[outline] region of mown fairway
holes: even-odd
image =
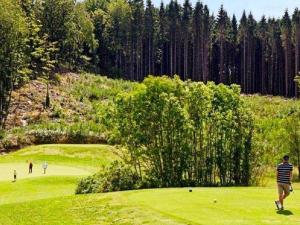
[[[115,148],[103,145],[46,145],[31,147],[12,154],[0,157],[0,225],[25,225],[43,224],[47,225],[96,224],[207,224],[258,224],[300,224],[300,185],[294,184],[295,191],[286,202],[286,210],[281,213],[276,212],[273,201],[276,197],[275,185],[262,188],[258,187],[208,188],[196,188],[190,193],[187,188],[131,191],[115,193],[83,195],[75,196],[74,192],[79,178],[99,169],[118,156],[114,155]],[[21,171],[24,167],[25,172],[18,171],[21,179],[14,183],[10,182],[14,168]],[[31,176],[27,174],[27,160],[32,160],[34,164],[34,172]],[[41,164],[45,159],[49,165],[47,176],[42,174]]]

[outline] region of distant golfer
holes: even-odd
[[[31,161],[29,164],[29,174],[31,174],[33,170],[33,163]]]
[[[14,177],[13,175],[14,179],[13,182],[16,182],[17,178],[17,172],[18,171],[14,170]]]
[[[45,174],[46,174],[47,166],[48,168],[48,163],[45,161],[42,166],[44,173]]]
[[[290,190],[292,177],[293,165],[289,163],[289,156],[287,155],[286,154],[283,158],[283,162],[277,166],[277,182],[278,188],[279,200],[277,201],[275,201],[276,206],[278,210],[284,210],[283,200],[290,194]]]

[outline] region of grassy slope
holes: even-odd
[[[108,137],[106,135],[107,130],[102,121],[104,114],[115,96],[122,91],[127,91],[132,89],[136,83],[122,80],[113,80],[106,77],[83,73],[79,74],[67,73],[69,74],[58,75],[59,82],[50,85],[50,94],[51,104],[50,108],[44,109],[43,104],[45,96],[46,84],[39,80],[31,81],[19,89],[15,90],[12,94],[11,104],[8,113],[5,132],[0,130],[0,152],[5,149],[12,150],[16,150],[23,146],[45,143],[106,143]]]
[[[288,140],[287,133],[285,129],[286,119],[289,114],[291,109],[296,107],[300,108],[300,100],[292,99],[287,99],[282,97],[276,96],[245,95],[243,95],[243,98],[253,113],[255,127],[252,145],[254,154],[259,156],[258,161],[253,163],[255,169],[257,164],[262,167],[256,171],[256,174],[264,174],[262,178],[266,178],[266,175],[273,178],[274,174],[274,170],[284,154],[290,154],[289,147],[290,149],[290,144]],[[259,184],[264,184],[268,183],[268,179],[261,179]],[[294,180],[296,180],[298,176],[298,171],[295,167],[294,174],[295,172]],[[291,157],[292,164],[296,164],[296,158]]]
[[[55,176],[38,177],[19,180],[15,183],[8,181],[0,181],[0,225],[25,225],[43,224],[47,225],[76,224],[90,225],[95,224],[250,224],[300,224],[300,216],[297,212],[300,206],[299,184],[295,184],[295,193],[287,200],[286,209],[281,215],[276,212],[273,201],[276,196],[276,190],[274,186],[262,188],[256,187],[245,188],[241,187],[233,188],[195,188],[191,194],[187,188],[130,191],[125,192],[76,196],[73,194],[80,175],[64,176]],[[66,145],[47,145],[28,148],[12,154],[0,157],[0,164],[22,162],[29,157],[41,163],[44,158],[53,159],[52,163],[65,164],[74,167],[81,167],[89,164],[96,169],[98,165],[95,161],[102,165],[108,163],[114,156],[111,151],[114,147],[102,145]],[[213,203],[215,198],[217,202]]]

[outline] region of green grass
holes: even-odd
[[[101,194],[79,195],[74,194],[77,182],[84,174],[88,174],[117,157],[113,152],[117,151],[115,147],[103,145],[44,145],[40,146],[30,147],[14,153],[0,157],[0,169],[21,165],[26,169],[26,160],[34,160],[36,166],[34,169],[35,177],[24,173],[22,178],[12,183],[6,176],[4,171],[0,171],[0,209],[0,225],[33,225],[37,224],[48,225],[72,225],[78,224],[82,225],[135,224],[151,224],[155,225],[184,224],[250,225],[279,224],[300,224],[300,184],[294,184],[295,192],[287,199],[284,211],[280,214],[275,210],[274,201],[277,195],[275,182],[266,187],[241,187],[219,188],[196,188],[190,193],[187,188],[178,188],[130,191]],[[46,159],[49,163],[49,174],[43,176],[39,163]],[[51,166],[55,168],[54,173],[50,174]],[[89,170],[83,170],[84,166],[88,166]]]
[[[128,91],[134,88],[137,83],[135,82],[127,81],[119,79],[111,79],[104,76],[95,75],[86,73],[80,75],[81,76],[79,80],[72,85],[71,94],[79,99],[86,100],[89,102],[93,101],[113,99],[116,95],[123,91]]]
[[[297,99],[288,99],[283,97],[277,96],[271,96],[251,95],[244,95],[243,98],[250,107],[253,112],[256,119],[265,119],[277,117],[282,117],[286,115],[287,111],[287,109],[292,108],[290,107],[300,106],[300,101]]]
[[[286,210],[280,214],[275,210],[274,201],[277,197],[277,192],[274,180],[273,169],[265,182],[266,187],[199,188],[195,188],[191,194],[187,188],[144,190],[102,194],[83,195],[79,196],[74,194],[76,186],[80,178],[97,171],[118,157],[116,153],[122,150],[106,145],[39,145],[25,148],[19,151],[6,155],[0,155],[0,225],[70,225],[81,224],[85,225],[108,224],[143,224],[164,225],[173,224],[232,225],[300,224],[300,184],[294,184],[295,192],[286,200]],[[74,82],[66,86],[60,86],[62,96],[69,96],[65,100],[61,98],[56,100],[53,111],[56,116],[54,120],[50,118],[34,121],[28,126],[15,129],[10,132],[12,138],[19,137],[26,144],[29,139],[26,135],[26,131],[39,130],[56,130],[68,133],[81,130],[85,134],[92,132],[97,135],[105,133],[106,129],[100,122],[110,103],[115,96],[122,91],[129,91],[136,86],[134,82],[108,79],[104,77],[83,74]],[[285,132],[283,128],[284,120],[290,107],[300,106],[300,101],[278,97],[252,95],[243,97],[253,113],[255,121],[255,134],[253,144],[253,150],[261,155],[260,160],[267,165],[275,165],[277,158],[287,151],[286,141],[283,137]],[[28,161],[34,161],[34,171],[32,175],[27,174]],[[48,161],[49,167],[46,175],[42,174],[41,163]],[[15,168],[18,172],[18,181],[14,183],[11,180]],[[64,101],[69,98],[73,98],[70,103]]]
[[[49,168],[51,168],[51,164],[67,166],[80,167],[94,171],[95,169],[97,170],[104,166],[108,164],[113,160],[118,158],[117,154],[118,150],[114,147],[107,145],[75,145],[71,144],[63,145],[58,144],[56,145],[41,145],[28,147],[16,152],[6,155],[0,157],[0,163],[26,163],[30,161],[34,161],[32,162],[39,167],[41,167],[42,162],[47,161],[49,165]]]
[[[129,192],[101,194],[81,196],[71,196],[19,203],[5,204],[0,206],[0,224],[37,224],[43,220],[43,224],[51,225],[60,224],[221,224],[247,224],[251,225],[276,224],[300,224],[300,217],[298,213],[300,205],[300,197],[295,192],[286,202],[286,210],[279,214],[275,209],[273,201],[275,197],[276,192],[274,188],[248,188],[195,188],[191,194],[187,188],[133,191]]]
[[[46,174],[44,174],[42,167],[43,166],[38,165],[34,166],[33,172],[30,174],[28,174],[28,165],[24,163],[7,163],[3,164],[0,164],[0,181],[7,181],[12,180],[13,176],[13,171],[16,170],[17,172],[17,178],[18,180],[23,179],[39,177],[58,176],[74,176],[75,173],[77,177],[78,176],[86,176],[90,174],[90,170],[85,169],[76,167],[66,166],[55,165],[51,164],[47,169]]]
[[[51,198],[61,196],[74,195],[75,189],[79,179],[99,170],[104,166],[109,164],[113,160],[119,158],[116,154],[117,150],[115,147],[106,145],[40,145],[38,146],[31,146],[10,154],[0,156],[0,204],[30,201],[43,198]],[[32,174],[28,174],[28,161],[32,161],[34,165]],[[43,175],[42,162],[48,161],[48,166],[47,173]],[[17,182],[12,182],[13,174],[14,169],[17,171]]]
[[[282,213],[292,214],[288,216],[276,213],[273,201],[276,195],[275,188],[260,188],[256,187],[244,188],[239,187],[237,188],[196,188],[191,194],[185,189],[177,189],[150,191],[143,191],[129,196],[130,200],[137,204],[143,204],[143,206],[158,211],[175,219],[178,219],[191,224],[266,224],[300,224],[298,212],[300,196],[294,195],[287,200],[286,206],[287,210]],[[216,203],[213,202],[216,198]]]
[[[26,202],[30,202],[35,200],[51,198],[63,196],[69,196],[74,195],[75,188],[78,181],[80,177],[72,176],[52,176],[50,177],[31,178],[27,179],[19,180],[15,183],[8,181],[4,181],[0,182],[0,205],[13,203]]]

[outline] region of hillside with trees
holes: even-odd
[[[250,94],[257,93],[292,97],[298,94],[294,79],[299,69],[300,13],[297,8],[291,16],[286,11],[281,19],[263,18],[257,22],[251,14],[244,13],[241,18],[230,17],[222,5],[217,15],[213,16],[206,5],[198,2],[193,6],[186,0],[182,6],[174,1],[156,8],[150,0],[145,3],[139,0],[130,1],[122,0],[107,1],[101,0],[87,0],[79,2],[71,0],[0,0],[0,5],[3,9],[0,13],[0,47],[1,99],[0,103],[1,125],[6,131],[1,131],[2,149],[17,149],[30,144],[55,143],[100,143],[104,142],[122,143],[113,132],[116,121],[112,121],[114,99],[120,93],[129,92],[138,84],[130,81],[142,81],[149,75],[166,75],[173,78],[177,74],[181,80],[189,82],[188,80],[240,85],[242,93]],[[291,147],[297,153],[295,145],[276,142],[276,138],[289,134],[294,140],[298,135],[284,131],[285,115],[291,119],[287,124],[295,124],[298,109],[293,100],[280,99],[276,106],[262,98],[245,98],[254,114],[254,128],[252,148],[258,153],[266,152],[271,155],[279,151],[288,152]],[[112,78],[121,78],[121,80],[113,80],[88,74],[82,75],[81,71],[89,71],[105,74]],[[195,139],[197,143],[204,138],[207,128],[198,127]],[[193,87],[190,91],[190,101],[196,101],[194,96]],[[261,114],[259,102],[264,104],[265,114]],[[273,157],[264,159],[268,165]],[[68,71],[78,72],[64,75]],[[271,122],[274,117],[279,120]]]

